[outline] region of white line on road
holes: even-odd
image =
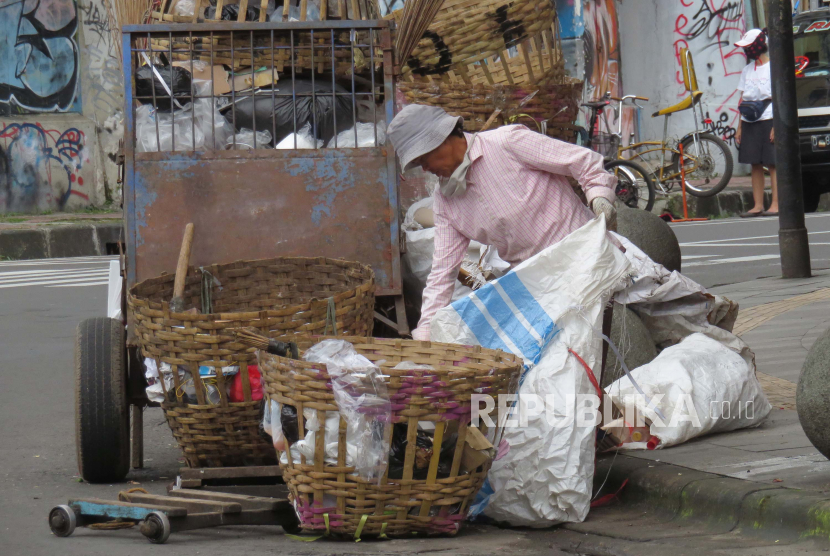
[[[94,286],[101,285],[108,285],[109,281],[99,281],[97,282],[90,282],[74,284],[57,285],[51,286],[45,286],[48,288],[55,288],[78,287]]]
[[[45,270],[13,271],[15,272],[0,272],[0,279],[9,277],[28,276],[44,276],[57,274],[73,273],[95,271],[108,271],[107,267],[92,267],[85,269],[67,269]]]
[[[674,223],[671,227],[686,227],[706,225],[717,225],[740,224],[768,222],[775,219],[771,217],[758,217],[756,218],[747,218],[743,219],[737,218],[721,220],[712,220],[703,222],[685,223]],[[824,213],[822,214],[816,214],[806,215],[807,219],[827,218],[830,217],[830,213]]]
[[[699,266],[715,265],[729,263],[747,262],[763,260],[776,259],[780,258],[780,254],[769,254],[767,255],[763,255],[740,257],[736,257],[712,260],[708,261],[700,261],[683,264],[684,268]]]
[[[93,257],[64,258],[58,259],[38,259],[26,260],[4,261],[0,261],[0,267],[13,266],[46,266],[60,264],[82,264],[105,263],[111,260],[117,260],[118,256],[97,256]]]
[[[729,241],[742,241],[760,239],[778,238],[778,234],[774,235],[756,236],[752,237],[731,239],[725,238],[684,243],[680,243],[680,247],[686,246],[705,245],[715,243],[723,243]],[[824,231],[809,232],[808,235],[830,234],[830,230]]]
[[[101,279],[97,276],[90,276],[88,277],[67,279],[39,281],[18,283],[6,283],[0,284],[0,289],[44,285],[49,285],[67,283],[88,282]]]
[[[22,284],[39,280],[50,280],[70,278],[97,278],[103,276],[107,276],[108,272],[107,270],[96,270],[96,271],[69,273],[63,273],[54,275],[17,277],[0,279],[0,285],[5,284],[13,284],[17,283]]]

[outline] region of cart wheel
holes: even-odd
[[[75,354],[76,392],[76,445],[79,470],[84,480],[93,483],[108,483],[122,481],[129,471],[130,447],[129,418],[127,392],[126,349],[124,327],[120,321],[108,318],[95,318],[82,321],[77,330]]]
[[[171,527],[167,515],[162,512],[156,511],[146,516],[140,527],[140,531],[152,544],[164,544],[168,539],[171,532]]]
[[[300,534],[302,530],[300,524],[300,522],[296,515],[292,513],[290,516],[286,516],[286,520],[280,524],[283,529],[285,533],[295,535]]]
[[[60,505],[53,508],[49,514],[49,523],[52,533],[59,537],[69,537],[74,531],[77,524],[77,517],[74,510],[69,505]]]

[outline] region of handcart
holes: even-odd
[[[110,282],[110,315],[86,320],[78,328],[76,351],[76,445],[81,477],[90,482],[122,481],[130,469],[143,467],[143,409],[155,405],[146,398],[144,370],[126,303],[126,291],[140,282],[175,270],[185,224],[194,222],[196,234],[190,261],[195,266],[279,256],[304,256],[342,258],[367,264],[374,270],[376,292],[390,310],[375,317],[401,334],[408,333],[402,291],[397,162],[393,151],[377,130],[393,118],[395,93],[391,22],[372,20],[328,20],[291,22],[188,23],[124,26],[122,46],[125,89],[125,126],[123,182],[125,249],[120,259],[120,278]],[[136,89],[137,76],[151,61],[170,73],[177,66],[211,80],[207,94],[193,86],[183,93],[167,89],[165,98]],[[217,93],[218,75],[239,67],[240,63],[276,69],[277,84],[264,88]],[[361,116],[371,121],[374,137],[369,146],[357,133]],[[252,127],[253,144],[238,146],[240,126]],[[229,137],[218,136],[222,116],[235,127]],[[314,140],[309,148],[297,148],[305,126]],[[201,101],[208,104],[209,133],[206,120],[196,121]],[[285,137],[286,125],[293,148],[273,148]],[[192,102],[191,120],[181,119]],[[73,515],[58,512],[68,524]],[[288,124],[278,118],[288,110]],[[267,130],[268,142],[256,137]],[[178,526],[168,512],[173,531]],[[87,519],[82,510],[75,521]],[[166,100],[167,114],[160,108]]]

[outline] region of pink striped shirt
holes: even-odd
[[[603,169],[603,157],[594,151],[544,136],[520,125],[513,125],[478,134],[469,154],[472,162],[467,174],[467,190],[451,199],[436,191],[434,203],[435,223],[435,246],[432,267],[423,295],[422,317],[412,337],[419,340],[429,340],[429,324],[436,312],[450,303],[458,271],[471,240],[496,247],[500,257],[512,265],[518,264],[540,252],[582,226],[595,216],[580,200],[565,177],[573,176],[585,192],[588,203],[600,196],[614,202],[616,178]],[[466,134],[468,143],[473,135]]]

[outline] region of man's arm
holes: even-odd
[[[435,245],[432,266],[423,295],[421,316],[418,326],[412,333],[414,340],[430,340],[430,322],[436,312],[451,303],[456,278],[470,241],[451,226],[445,217],[435,212]]]
[[[506,142],[508,150],[527,166],[554,174],[571,176],[577,180],[585,193],[589,207],[595,198],[602,197],[612,203],[617,199],[614,191],[618,181],[615,176],[605,171],[603,165],[604,160],[602,155],[589,149],[554,139],[532,131],[523,126],[515,126],[510,129]]]

